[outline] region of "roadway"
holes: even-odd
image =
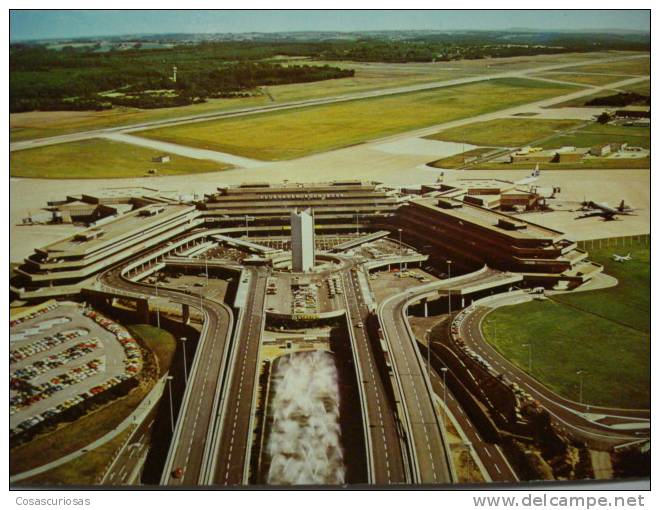
[[[231,383],[227,390],[227,396],[223,395],[217,418],[216,433],[211,452],[213,463],[209,469],[210,483],[217,485],[239,485],[248,483],[250,458],[250,449],[252,442],[253,424],[252,420],[259,372],[259,354],[265,318],[265,300],[268,271],[262,268],[249,269],[251,277],[245,308],[241,311],[242,316],[232,355],[230,374]]]
[[[569,67],[643,58],[647,55],[628,55],[616,57],[591,59],[579,61],[541,66],[529,69],[473,76],[455,79],[424,83],[321,98],[288,102],[271,105],[235,109],[173,118],[115,127],[104,128],[31,140],[21,141],[10,143],[10,152],[44,146],[101,137],[115,133],[127,133],[170,126],[215,120],[282,110],[313,106],[413,92],[448,87],[501,78],[515,78],[525,77],[531,74],[557,70]],[[598,88],[585,85],[585,95],[592,93]]]
[[[505,358],[484,339],[481,329],[481,321],[493,309],[489,306],[475,306],[471,312],[466,314],[459,326],[459,334],[466,345],[471,348],[491,364],[495,370],[506,376],[509,381],[514,382],[535,399],[547,410],[558,427],[574,435],[595,446],[610,446],[623,443],[646,436],[646,432],[640,434],[633,430],[617,430],[588,418],[591,416],[605,415],[638,419],[650,419],[650,410],[616,409],[583,404],[561,397]]]
[[[175,447],[170,452],[166,469],[182,468],[184,474],[177,479],[165,473],[162,482],[173,485],[198,485],[203,474],[203,461],[207,438],[212,432],[215,420],[213,413],[217,383],[221,379],[226,360],[227,349],[231,338],[233,317],[230,309],[223,303],[200,299],[203,288],[197,296],[160,287],[157,292],[159,298],[169,298],[178,303],[185,304],[202,309],[204,314],[204,327],[189,374],[189,379],[176,423],[175,433],[172,443]],[[122,278],[120,269],[116,268],[104,273],[101,277],[104,286],[119,293],[126,292],[132,294],[156,296],[156,290],[153,286],[131,282]]]
[[[402,401],[404,416],[400,417],[404,424],[413,466],[413,482],[429,484],[452,483],[449,455],[442,429],[435,411],[432,392],[427,382],[427,376],[415,339],[411,337],[405,323],[405,309],[410,296],[408,291],[388,298],[380,305],[379,314],[384,335],[388,344],[395,377]]]
[[[342,273],[342,282],[345,294],[348,327],[352,329],[355,343],[357,367],[361,376],[360,383],[364,393],[364,410],[368,418],[370,442],[367,446],[370,450],[372,466],[371,484],[385,485],[407,483],[406,472],[395,410],[378,371],[372,345],[366,333],[366,321],[369,315],[369,309],[363,298],[357,273],[346,268]]]
[[[441,377],[432,368],[431,373],[431,382],[435,394],[445,401],[448,411],[453,417],[468,441],[472,446],[472,451],[478,456],[492,482],[515,482],[519,480],[504,454],[498,445],[487,441],[482,438],[477,429],[465,412],[462,407],[449,388],[444,385]],[[433,353],[434,358],[438,355]]]

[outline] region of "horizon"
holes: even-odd
[[[330,10],[278,10],[245,11],[205,10],[41,10],[37,11],[11,10],[10,15],[10,42],[41,40],[166,35],[172,34],[193,35],[236,35],[252,33],[267,34],[330,32],[342,33],[416,31],[455,32],[475,31],[583,32],[589,33],[614,32],[650,33],[650,12],[642,10],[554,11],[540,10],[410,10],[400,11],[378,10]],[[155,30],[143,30],[154,23],[161,27]]]

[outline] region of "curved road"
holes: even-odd
[[[197,485],[203,473],[203,458],[208,436],[214,424],[215,418],[212,412],[216,398],[216,386],[221,377],[225,365],[233,318],[230,310],[225,304],[203,299],[201,307],[204,314],[204,330],[206,334],[200,336],[196,354],[189,375],[189,382],[186,388],[182,405],[180,409],[173,440],[176,444],[176,449],[170,452],[170,466],[183,469],[183,476],[178,479],[169,476],[167,483],[177,485]],[[115,268],[103,274],[100,279],[105,286],[120,293],[155,296],[156,291],[155,287],[125,280],[121,275],[121,268]],[[200,308],[200,295],[195,296],[159,287],[158,297],[167,297],[177,302]]]
[[[552,416],[555,422],[561,428],[569,431],[590,443],[600,445],[614,445],[645,437],[646,433],[637,436],[634,431],[616,430],[588,419],[584,415],[590,413],[641,419],[650,419],[650,412],[646,410],[631,410],[589,406],[572,401],[558,395],[521,369],[502,356],[499,352],[486,341],[481,331],[481,321],[493,308],[486,306],[476,306],[469,312],[464,315],[459,327],[459,333],[465,344],[471,348],[490,363],[495,370],[507,376],[509,380],[516,383],[525,391],[538,401]]]

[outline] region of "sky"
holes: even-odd
[[[162,33],[230,33],[253,32],[320,31],[406,30],[421,29],[448,30],[504,30],[514,28],[524,28],[542,30],[601,30],[620,29],[649,31],[650,13],[644,10],[561,11],[525,10],[473,11],[446,10],[442,11],[366,11],[362,10],[310,11],[296,10],[282,11],[162,10],[158,11],[128,10],[12,10],[10,14],[10,37],[12,41],[38,39]]]

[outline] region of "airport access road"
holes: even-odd
[[[214,485],[240,485],[248,483],[250,462],[250,449],[253,426],[252,420],[259,372],[258,367],[260,344],[265,321],[265,301],[268,272],[265,268],[253,268],[248,270],[252,275],[233,349],[231,367],[228,378],[229,384],[223,392],[218,410],[219,414],[216,418],[216,432],[212,445],[211,453],[212,463],[208,469],[207,479]]]
[[[358,369],[361,376],[358,382],[361,386],[364,394],[363,413],[366,413],[369,425],[369,442],[366,446],[370,451],[372,465],[370,482],[379,485],[401,484],[408,482],[398,425],[393,403],[387,393],[376,363],[373,347],[367,335],[367,321],[370,312],[362,294],[362,289],[356,272],[348,269],[342,270],[342,282],[346,299],[346,315],[349,328],[353,330],[354,345]]]
[[[519,481],[518,477],[498,445],[484,440],[479,433],[477,429],[449,388],[445,386],[441,376],[431,369],[431,381],[435,394],[445,401],[448,410],[471,445],[474,453],[478,456],[492,482],[506,483]],[[434,358],[438,355],[433,353]]]
[[[578,61],[541,66],[528,69],[480,75],[448,80],[417,84],[328,97],[324,98],[295,101],[272,105],[235,109],[223,111],[178,117],[169,119],[115,127],[105,128],[31,140],[19,141],[10,143],[10,152],[44,146],[77,141],[101,137],[115,133],[129,133],[149,129],[250,115],[283,110],[334,103],[441,88],[501,78],[525,77],[531,74],[557,70],[568,67],[579,66],[637,59],[647,57],[639,54],[605,58],[589,59]],[[584,84],[583,95],[591,94],[598,89],[605,89],[609,87],[591,87]]]
[[[492,365],[493,369],[505,375],[510,381],[514,382],[535,399],[548,411],[559,428],[576,436],[596,447],[607,447],[628,442],[635,439],[639,439],[647,435],[647,431],[614,429],[589,418],[589,414],[627,417],[642,426],[644,425],[636,420],[649,419],[649,410],[628,410],[589,406],[566,399],[558,395],[524,371],[505,358],[484,339],[481,329],[482,319],[494,308],[476,305],[462,320],[459,327],[459,335],[466,344]]]
[[[212,411],[216,397],[216,390],[224,369],[232,330],[233,314],[225,304],[203,299],[203,288],[200,295],[193,295],[161,287],[157,290],[151,285],[131,282],[121,277],[121,268],[115,268],[103,274],[101,280],[105,287],[120,294],[158,296],[162,298],[168,298],[175,302],[203,309],[204,324],[190,372],[176,424],[161,484],[183,486],[198,485],[203,474],[203,458],[206,441],[215,421]],[[178,478],[171,477],[173,469],[182,468],[182,476]]]

